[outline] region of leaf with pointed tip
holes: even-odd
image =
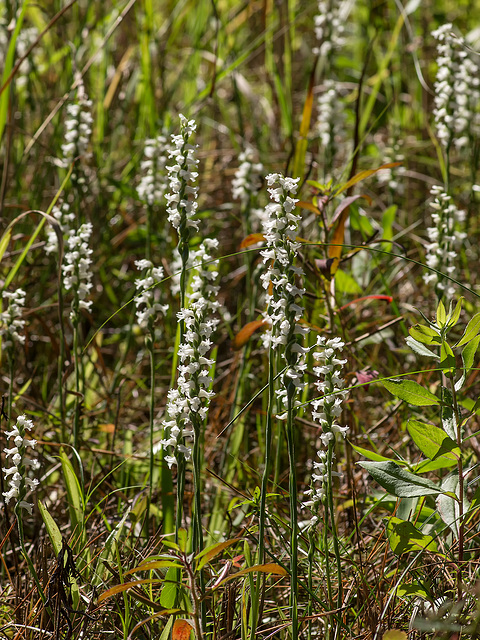
[[[176,619],[173,625],[172,634],[172,640],[189,640],[190,637],[193,630],[193,626],[185,620],[181,619]]]
[[[420,355],[427,357],[430,357],[434,359],[439,360],[439,356],[430,350],[420,342],[416,340],[411,336],[407,336],[405,340],[408,345],[412,350]]]
[[[225,549],[239,542],[239,539],[235,538],[220,543],[214,544],[201,551],[195,558],[198,562],[197,570],[200,570],[204,565],[208,563]]]
[[[480,313],[477,313],[470,321],[467,326],[462,337],[459,342],[455,346],[457,347],[462,346],[470,341],[478,335],[480,330]]]
[[[439,404],[439,399],[427,389],[423,387],[415,381],[394,379],[390,380],[385,380],[381,382],[389,392],[401,399],[415,406],[429,406]]]
[[[429,495],[438,495],[442,490],[430,480],[417,476],[412,473],[407,471],[394,462],[374,462],[362,461],[359,464],[368,471],[377,482],[389,493],[397,497],[421,497]]]
[[[442,301],[441,299],[438,304],[436,314],[437,326],[442,327],[445,325],[447,317],[445,307]]]
[[[257,244],[261,242],[265,242],[265,238],[263,234],[261,233],[254,233],[250,234],[244,238],[240,245],[240,249],[243,249]]]
[[[440,458],[444,458],[454,464],[458,462],[460,455],[460,450],[457,446],[456,442],[449,437],[443,430],[433,425],[416,420],[410,419],[407,425],[407,430],[415,443],[425,456],[432,460],[436,460]]]
[[[232,344],[233,349],[238,350],[242,348],[250,339],[255,332],[261,328],[268,325],[265,319],[257,320],[247,323],[236,335]]]
[[[437,545],[432,536],[424,534],[415,527],[411,522],[393,516],[388,518],[386,530],[389,543],[392,550],[395,554],[400,555],[413,551],[417,551],[421,549],[425,549],[435,553],[437,550]]]

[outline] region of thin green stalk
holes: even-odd
[[[80,399],[81,395],[80,388],[80,370],[78,346],[78,318],[76,315],[73,324],[73,353],[75,377],[75,392],[76,390],[75,399],[74,418],[73,441],[73,447],[78,451],[80,415]]]
[[[155,399],[155,369],[154,346],[154,330],[152,330],[149,337],[149,346],[148,344],[150,367],[150,389],[149,412],[149,429],[150,439],[149,443],[150,447],[149,452],[149,497],[146,512],[146,526],[147,538],[150,534],[150,509],[153,493],[154,469],[154,421]]]
[[[340,610],[342,606],[343,596],[342,571],[341,564],[341,556],[338,541],[338,534],[335,521],[335,515],[333,497],[333,484],[332,475],[333,453],[335,444],[335,440],[330,440],[328,447],[327,460],[328,487],[327,492],[328,508],[330,516],[330,527],[333,543],[334,552],[336,560],[337,578],[337,609]],[[337,612],[337,623],[334,637],[337,638],[341,627],[341,613]]]
[[[292,620],[291,625],[291,634],[292,640],[296,640],[298,637],[298,535],[297,492],[295,447],[294,416],[294,410],[293,403],[295,392],[295,387],[291,381],[287,388],[288,395],[287,416],[287,422],[286,427],[289,463],[289,484],[290,506],[291,533],[290,544],[290,569],[291,577],[290,604]]]

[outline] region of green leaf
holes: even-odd
[[[44,504],[38,501],[39,510],[43,520],[54,550],[57,557],[62,547],[62,536],[60,531],[56,523],[48,511]]]
[[[382,381],[382,383],[386,389],[399,398],[415,406],[427,406],[440,404],[438,398],[428,390],[423,387],[415,381],[393,379]]]
[[[444,371],[454,371],[456,367],[456,362],[454,354],[449,344],[443,339],[441,346],[440,355],[440,365]]]
[[[176,602],[181,572],[177,568],[171,567],[168,570],[165,576],[165,583],[161,591],[160,598],[160,604],[167,609],[170,609],[174,607]]]
[[[159,640],[169,640],[170,636],[170,632],[172,628],[174,620],[175,620],[175,616],[171,615],[167,623],[164,628],[160,637]]]
[[[425,549],[433,553],[437,552],[437,544],[431,536],[424,534],[415,527],[411,522],[393,516],[388,519],[386,530],[390,546],[394,554],[401,555],[413,551],[417,551],[421,549]]]
[[[375,461],[389,461],[394,462],[390,459],[376,453],[358,446],[354,445],[350,443],[352,447],[356,452],[370,460]]]
[[[455,384],[455,390],[458,391],[461,389],[465,381],[466,377],[473,365],[475,358],[476,353],[480,342],[480,334],[467,343],[462,351],[463,373],[461,377]]]
[[[444,305],[442,301],[440,299],[439,305],[438,303],[436,314],[437,326],[442,327],[446,324],[446,319],[447,319],[445,306]]]
[[[438,331],[428,326],[417,324],[408,329],[410,334],[415,340],[424,344],[441,344],[441,339]]]
[[[433,425],[412,419],[407,423],[407,429],[413,440],[420,450],[431,460],[435,460],[439,458],[445,458],[453,463],[457,463],[460,456],[460,450],[457,446],[455,441],[450,438],[443,430]]]
[[[457,347],[462,346],[467,343],[478,335],[480,328],[480,313],[477,313],[470,321],[467,326],[462,337],[459,342],[455,346]]]
[[[438,360],[440,359],[438,355],[434,353],[426,347],[420,342],[410,336],[406,336],[406,341],[407,345],[414,351],[420,355]]]
[[[461,296],[458,301],[454,311],[452,312],[453,301],[452,301],[447,319],[447,324],[449,328],[455,326],[459,319],[462,308],[462,304],[465,297]]]
[[[75,546],[79,549],[83,546],[83,540],[85,536],[84,521],[84,499],[82,490],[76,473],[71,463],[64,450],[61,450],[60,455],[61,464],[66,488],[67,492],[72,531],[75,531],[75,537],[77,541]]]
[[[396,595],[399,597],[418,597],[429,600],[430,596],[424,588],[420,584],[414,583],[412,584],[400,583],[396,590]]]
[[[409,498],[440,494],[441,490],[436,484],[429,480],[418,476],[403,469],[399,465],[394,462],[362,462],[358,463],[368,471],[377,482],[389,493],[397,497],[405,497]]]

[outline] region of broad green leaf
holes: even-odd
[[[164,579],[165,583],[160,594],[160,604],[167,609],[173,608],[176,603],[181,573],[178,569],[173,567],[169,568]]]
[[[356,452],[370,460],[375,461],[389,461],[394,462],[390,459],[371,451],[355,445],[351,444],[352,447]]]
[[[441,457],[435,460],[425,459],[418,462],[414,465],[412,465],[412,469],[415,474],[420,474],[427,473],[441,469],[448,469],[456,465],[457,463],[454,459],[450,459],[445,457]]]
[[[450,438],[443,430],[433,425],[412,419],[407,423],[407,429],[415,443],[422,452],[425,455],[432,460],[443,457],[456,463],[460,456],[460,450],[457,446],[455,441]]]
[[[440,404],[438,398],[428,390],[423,387],[415,381],[393,379],[391,380],[384,380],[382,383],[386,389],[396,396],[412,405],[419,406],[427,406]]]
[[[425,599],[429,599],[430,597],[425,588],[418,584],[414,583],[412,584],[400,583],[396,589],[396,595],[399,597],[419,597]]]
[[[393,237],[393,225],[398,208],[398,205],[392,205],[383,212],[381,221],[382,229],[382,238],[385,240],[391,240]],[[389,251],[389,243],[386,243],[384,250]]]
[[[436,499],[436,505],[439,513],[443,521],[451,530],[457,541],[459,536],[460,506],[459,499],[460,496],[458,471],[456,470],[443,479],[442,484],[442,490],[452,495],[443,494],[439,494]],[[463,514],[467,513],[469,508],[469,504],[464,493],[463,500]]]
[[[417,551],[421,549],[425,549],[431,552],[437,552],[437,544],[431,536],[424,534],[415,527],[411,522],[393,516],[388,519],[386,530],[390,546],[394,554],[401,555],[413,551]]]
[[[411,336],[407,336],[405,340],[409,347],[414,351],[420,355],[438,360],[440,359],[438,355],[434,353],[425,346],[420,342],[415,339]]]
[[[358,463],[368,471],[377,482],[389,493],[397,497],[405,497],[409,498],[440,494],[441,490],[437,485],[430,480],[420,477],[412,473],[407,471],[394,462],[362,462]]]
[[[455,346],[457,347],[462,346],[467,343],[478,335],[480,330],[480,313],[477,313],[470,321],[467,326],[462,337],[459,342]]]
[[[406,632],[396,629],[392,629],[385,632],[382,636],[382,640],[407,640],[408,637]]]
[[[440,300],[438,305],[437,308],[436,314],[437,326],[442,327],[445,325],[447,317],[445,307],[442,301]]]
[[[62,536],[60,531],[56,523],[52,517],[49,513],[47,509],[41,501],[38,501],[39,510],[43,520],[54,550],[57,557],[62,547]]]
[[[416,324],[409,329],[410,335],[416,340],[424,344],[441,344],[441,339],[438,331],[426,325]]]

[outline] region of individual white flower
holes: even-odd
[[[81,308],[90,311],[92,305],[92,301],[87,300],[93,285],[91,281],[93,276],[91,269],[92,261],[90,257],[93,252],[89,247],[89,243],[93,228],[91,223],[84,223],[78,230],[70,235],[67,240],[67,251],[64,258],[64,263],[62,267],[64,288],[68,291],[72,289],[73,297],[71,312],[70,316],[72,320],[77,317]]]
[[[24,415],[17,417],[17,421],[11,432],[6,432],[6,437],[12,441],[13,447],[4,449],[5,456],[13,465],[4,469],[5,478],[9,483],[9,490],[3,493],[6,505],[12,500],[16,500],[18,508],[26,509],[31,516],[33,505],[25,500],[27,491],[35,488],[39,483],[37,479],[32,479],[28,477],[27,472],[28,468],[34,469],[38,468],[38,461],[30,459],[27,454],[27,450],[35,447],[36,441],[32,439],[26,438],[26,431],[30,431],[33,427],[33,422]]]
[[[26,292],[20,288],[12,292],[4,291],[2,295],[4,301],[8,301],[8,308],[0,314],[0,335],[2,338],[2,346],[5,348],[12,348],[15,342],[22,344],[25,342],[25,337],[22,333],[25,326],[25,321],[22,317],[23,308],[25,305]]]
[[[189,121],[180,114],[181,128],[181,135],[171,135],[172,147],[168,154],[173,161],[172,165],[167,166],[169,177],[170,192],[166,194],[168,219],[181,236],[190,228],[198,229],[198,221],[193,219],[198,207],[197,201],[198,187],[194,186],[198,176],[197,168],[198,160],[195,156],[195,147],[189,141],[190,137],[197,127],[193,119]]]
[[[161,203],[163,199],[167,186],[166,173],[166,166],[168,154],[170,147],[164,135],[158,135],[157,137],[146,140],[144,151],[144,158],[140,165],[143,175],[138,186],[137,191],[139,198],[150,206]]]
[[[178,320],[184,323],[183,339],[178,350],[179,365],[178,369],[177,388],[169,391],[166,412],[169,418],[163,421],[166,437],[160,442],[166,454],[164,458],[169,467],[177,463],[177,456],[180,452],[188,461],[191,457],[191,444],[195,433],[201,426],[207,415],[209,403],[214,394],[209,388],[212,382],[209,371],[214,362],[207,356],[213,345],[211,337],[219,321],[215,316],[219,308],[216,263],[212,263],[210,251],[218,248],[218,241],[214,239],[206,239],[195,252],[191,252],[191,259],[194,266],[188,298],[188,306],[180,311],[177,315]]]

